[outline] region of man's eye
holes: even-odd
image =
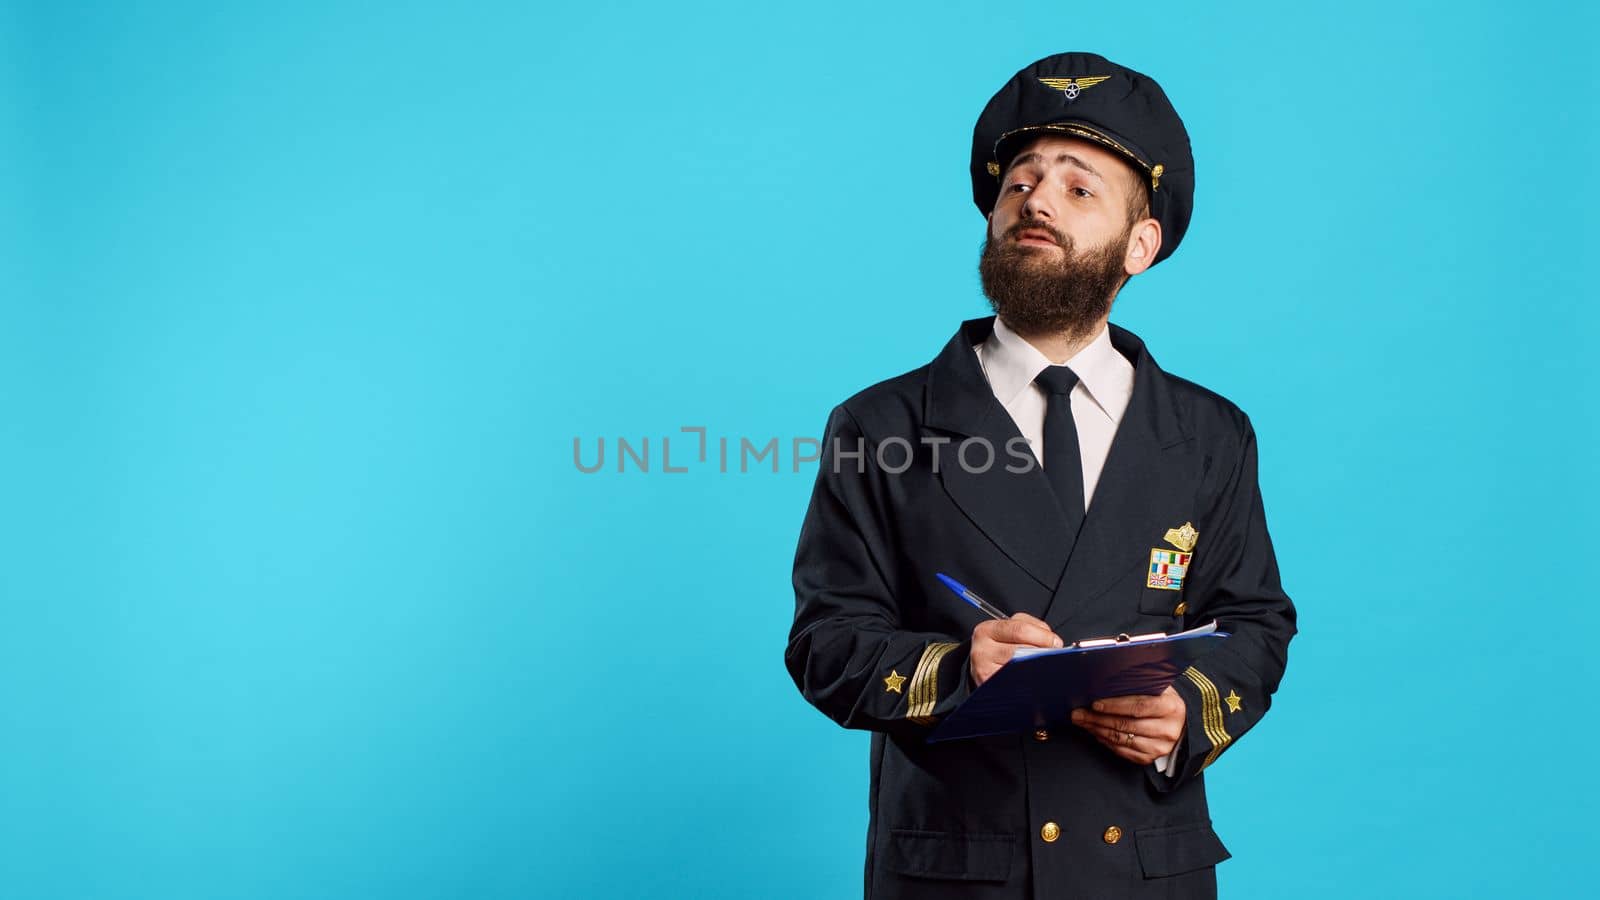
[[[1094,195],[1089,191],[1081,187],[1075,187],[1070,191],[1076,196],[1084,198],[1092,197]]]
[[[1031,186],[1023,183],[1014,183],[1008,187],[1008,191],[1015,192],[1025,191],[1031,189]]]

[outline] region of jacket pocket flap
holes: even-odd
[[[890,870],[903,875],[926,878],[1003,882],[1009,879],[1017,839],[1014,835],[953,833],[900,829],[890,831],[890,846],[886,864]]]
[[[1135,833],[1138,853],[1145,878],[1153,878],[1175,875],[1215,865],[1227,859],[1231,856],[1208,822],[1142,830]]]

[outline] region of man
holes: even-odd
[[[972,164],[975,202],[990,220],[979,273],[997,317],[968,321],[931,364],[864,390],[833,410],[795,561],[796,614],[784,660],[805,698],[842,726],[872,730],[866,894],[871,898],[1209,897],[1215,895],[1214,865],[1229,856],[1210,825],[1202,773],[1260,719],[1282,677],[1296,614],[1280,583],[1257,485],[1256,446],[1248,417],[1224,398],[1160,370],[1138,337],[1107,322],[1120,285],[1173,253],[1189,223],[1194,168],[1184,126],[1155,81],[1090,53],[1052,55],[1018,72],[989,102],[975,127]],[[1076,639],[1183,629],[1215,620],[1230,635],[1158,696],[1110,698],[1037,732],[928,744],[932,727],[1023,647],[1055,647]],[[1012,615],[991,620],[951,595],[934,577],[946,571]]]

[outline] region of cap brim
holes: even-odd
[[[1130,142],[1107,130],[1084,122],[1069,120],[1060,122],[1027,126],[1004,133],[996,140],[994,148],[994,161],[1000,170],[1004,171],[1020,149],[1026,142],[1043,133],[1059,133],[1092,141],[1108,148],[1127,160],[1147,174],[1151,172],[1153,164]]]

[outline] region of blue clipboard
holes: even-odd
[[[1225,640],[1229,634],[1216,630],[1216,622],[1174,635],[1127,636],[1081,641],[1060,649],[1022,650],[939,723],[926,740],[930,743],[989,735],[1020,733],[1069,722],[1072,709],[1088,706],[1093,700],[1116,696],[1161,694],[1181,671]]]

